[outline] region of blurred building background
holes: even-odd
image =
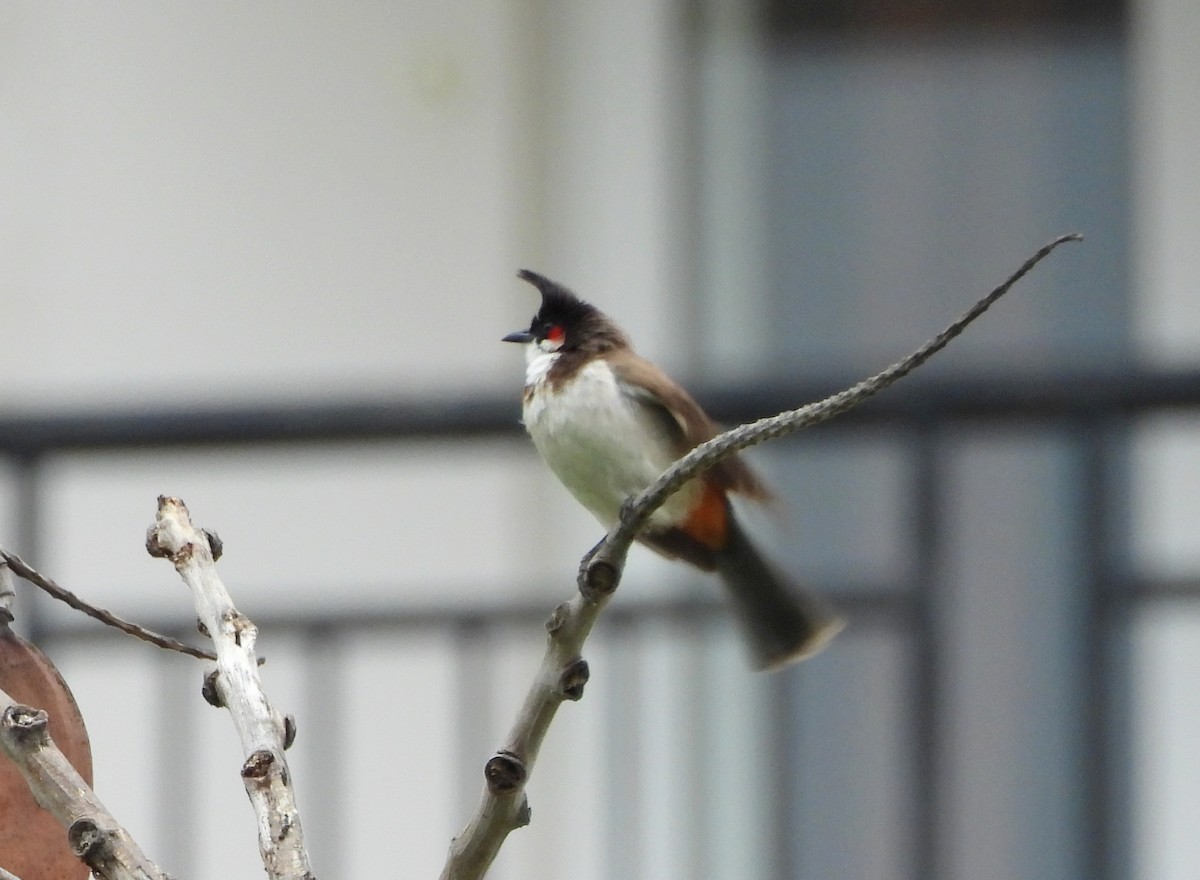
[[[268,691],[300,724],[291,759],[318,876],[434,876],[480,794],[482,761],[501,743],[541,654],[544,617],[571,592],[575,565],[600,532],[546,472],[517,428],[521,354],[497,340],[527,322],[537,299],[512,273],[526,265],[572,285],[628,327],[640,349],[686,380],[722,419],[745,418],[834,389],[909,352],[1056,234],[1080,230],[1088,240],[1060,251],[927,369],[863,413],[763,450],[755,460],[784,487],[776,555],[844,606],[851,626],[820,658],[771,677],[749,674],[711,583],[636,551],[622,589],[587,650],[594,674],[583,701],[560,712],[529,789],[534,822],[509,838],[496,878],[1193,879],[1200,859],[1200,719],[1193,674],[1200,660],[1200,251],[1193,242],[1200,223],[1200,6],[1191,0],[820,0],[616,0],[606,3],[401,1],[388,3],[4,3],[0,22],[0,542],[87,599],[161,629],[187,633],[193,613],[174,572],[141,546],[159,493],[177,494],[227,545],[220,569],[241,608],[259,623]],[[43,600],[22,599],[21,621],[63,668],[93,733],[98,793],[158,863],[177,877],[258,877],[253,821],[237,775],[239,749],[229,721],[200,702],[198,664],[114,636]]]

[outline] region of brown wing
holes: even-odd
[[[720,429],[707,415],[689,393],[654,365],[629,350],[609,353],[607,359],[623,390],[661,413],[670,433],[677,438],[677,456],[681,457],[693,448],[717,435]],[[736,455],[713,467],[706,475],[724,490],[740,493],[757,500],[767,500],[772,496],[751,469]]]

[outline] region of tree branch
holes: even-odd
[[[76,855],[102,880],[169,880],[165,874],[144,855],[126,831],[114,819],[49,736],[47,712],[17,703],[6,691],[0,690],[0,747],[20,770],[40,806],[54,815],[67,831],[68,839]]]
[[[547,625],[549,636],[543,660],[505,745],[484,765],[485,787],[478,809],[465,829],[453,842],[440,880],[477,880],[484,876],[508,834],[529,822],[530,812],[524,789],[553,716],[563,701],[581,699],[589,668],[581,656],[582,645],[620,581],[630,545],[656,509],[688,481],[738,451],[819,423],[851,409],[914,370],[949,343],[1060,244],[1083,239],[1079,234],[1068,234],[1050,241],[1020,266],[1008,279],[916,351],[875,375],[821,401],[729,430],[692,450],[663,473],[656,482],[626,504],[619,521],[581,562],[577,582],[579,593],[557,608]]]
[[[284,753],[294,734],[294,724],[272,708],[261,685],[255,649],[258,628],[237,610],[215,570],[213,544],[220,545],[214,534],[193,527],[187,508],[180,499],[159,496],[156,521],[147,532],[147,550],[152,555],[169,559],[191,590],[198,617],[212,639],[217,652],[217,669],[205,681],[204,695],[215,705],[228,707],[241,740],[246,759],[240,773],[257,818],[260,851],[268,876],[274,880],[313,880],[289,771]]]
[[[195,648],[175,639],[157,634],[137,624],[125,620],[104,609],[93,606],[41,574],[26,563],[18,556],[0,546],[0,559],[7,563],[15,574],[39,587],[53,597],[103,623],[156,646],[202,659],[215,660],[217,656],[211,652]]]
[[[1082,241],[1082,235],[1073,233],[1058,237],[1042,246],[1002,283],[939,333],[906,357],[843,391],[817,402],[734,428],[698,446],[676,462],[653,484],[626,505],[619,522],[581,566],[580,587],[602,588],[614,574],[618,577],[628,550],[637,534],[656,510],[688,481],[738,451],[814,426],[854,408],[919,367],[961,333],[1057,247],[1065,243]]]
[[[11,568],[8,564],[6,559],[0,557],[0,626],[13,622],[14,618],[12,610],[12,604],[15,598]]]

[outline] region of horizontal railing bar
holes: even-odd
[[[514,437],[519,434],[519,397],[510,394],[338,402],[304,402],[92,411],[69,413],[0,413],[0,454],[27,457],[66,451],[264,443]],[[966,419],[1070,419],[1200,410],[1200,372],[1127,372],[1062,376],[916,377],[836,420],[838,425],[903,424],[916,421]],[[817,400],[848,383],[824,382],[771,382],[735,387],[697,387],[697,396],[717,420],[732,425]]]
[[[526,600],[485,605],[384,607],[355,609],[312,608],[294,611],[244,609],[264,634],[312,631],[367,633],[377,631],[452,629],[470,627],[510,628],[517,627],[539,627],[551,616],[555,599],[540,601]],[[851,626],[894,626],[908,629],[912,612],[911,592],[891,584],[860,584],[822,590],[851,622]],[[697,623],[716,618],[726,613],[722,601],[685,597],[655,601],[619,600],[606,610],[605,627],[624,627],[634,622]],[[1107,593],[1107,599],[1115,605],[1140,605],[1162,601],[1200,601],[1200,580],[1183,578],[1170,580],[1136,579]],[[54,622],[45,635],[57,639],[117,638],[122,635],[88,620]],[[200,642],[200,637],[180,627],[180,621],[159,618],[138,621],[149,628],[189,641]]]
[[[355,609],[308,608],[292,612],[275,608],[260,610],[250,607],[243,608],[263,633],[320,630],[324,632],[352,631],[359,634],[377,631],[452,629],[470,627],[541,627],[553,613],[555,598],[540,601],[523,600],[511,603],[491,603],[487,605],[382,607]],[[620,596],[606,611],[604,626],[622,627],[639,620],[666,623],[702,622],[725,614],[722,601],[691,598],[621,602]],[[903,623],[907,618],[909,605],[905,591],[886,585],[870,588],[855,588],[852,592],[832,591],[828,592],[841,613],[864,625]],[[55,638],[78,639],[123,635],[89,620],[64,621],[50,625],[46,634]],[[137,621],[142,625],[187,641],[201,641],[201,637],[180,626],[181,621],[158,618]]]

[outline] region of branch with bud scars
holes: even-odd
[[[67,830],[68,840],[76,855],[102,880],[168,880],[167,876],[145,856],[123,827],[118,824],[49,736],[47,712],[17,703],[6,691],[0,690],[0,747],[20,770],[39,804],[51,813]]]
[[[589,668],[581,656],[582,645],[620,581],[629,547],[655,510],[688,481],[740,450],[819,424],[858,405],[916,369],[945,346],[1061,244],[1083,240],[1080,234],[1067,234],[1044,245],[999,286],[941,332],[911,354],[873,376],[823,400],[732,429],[697,447],[673,464],[653,484],[626,504],[619,521],[581,561],[577,582],[579,593],[556,608],[547,625],[549,636],[545,655],[506,743],[484,764],[485,788],[477,811],[461,834],[453,840],[440,880],[475,880],[484,876],[510,831],[527,824],[531,815],[524,789],[555,711],[563,701],[581,699]]]
[[[215,558],[221,554],[217,536],[193,526],[188,510],[179,498],[159,497],[156,521],[147,532],[147,549],[151,555],[169,559],[191,591],[198,618],[214,643],[217,656],[217,669],[206,678],[203,693],[212,704],[229,708],[246,756],[240,773],[257,818],[260,853],[268,876],[274,880],[309,880],[313,879],[284,750],[291,744],[295,729],[293,720],[283,717],[270,705],[259,678],[256,652],[257,627],[237,610],[215,570]]]
[[[49,735],[49,717],[45,711],[21,704],[0,688],[0,748],[20,771],[38,804],[52,814],[65,829],[73,852],[102,880],[168,880],[167,876],[143,854],[131,837],[102,804]],[[9,563],[0,560],[0,619],[12,620],[9,604],[13,596]],[[15,876],[0,868],[0,880],[6,880]]]

